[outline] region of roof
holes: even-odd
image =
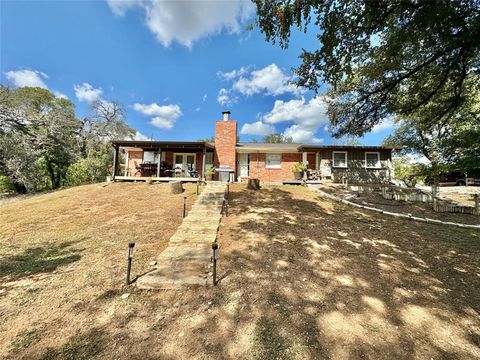
[[[353,150],[357,149],[362,150],[395,150],[398,148],[387,146],[377,146],[355,145],[313,145],[303,144],[298,147],[298,151],[312,151],[325,149],[334,150]]]
[[[236,150],[241,153],[252,152],[266,152],[264,151],[281,153],[284,152],[298,152],[298,147],[302,144],[294,143],[237,143]]]
[[[238,152],[295,152],[312,151],[316,151],[324,149],[333,150],[352,150],[356,149],[365,150],[394,150],[397,148],[385,146],[365,146],[361,145],[357,146],[353,145],[317,145],[294,143],[238,143],[236,148]]]
[[[163,149],[178,149],[193,150],[214,149],[214,145],[208,142],[198,141],[148,141],[126,140],[115,140],[111,142],[113,146],[131,147],[135,148],[148,149],[156,149],[154,150]]]

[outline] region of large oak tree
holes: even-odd
[[[295,71],[298,76],[297,84],[318,92],[322,83],[326,82],[330,90],[329,114],[335,135],[361,135],[389,116],[408,117],[417,113],[428,111],[428,120],[431,126],[455,119],[461,123],[462,118],[457,117],[465,103],[472,101],[480,86],[476,78],[480,71],[480,2],[476,0],[423,1],[419,0],[385,1],[335,0],[254,0],[257,6],[258,24],[268,41],[279,42],[282,47],[288,46],[292,28],[317,33],[318,48],[313,50],[303,50],[300,56],[302,63]]]

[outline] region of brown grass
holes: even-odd
[[[302,187],[266,187],[259,191],[245,191],[242,184],[231,186],[230,216],[223,219],[219,236],[220,247],[218,272],[221,279],[217,287],[153,292],[123,288],[126,243],[135,237],[138,247],[133,270],[137,274],[147,270],[149,261],[155,257],[178,225],[182,195],[174,196],[164,193],[160,185],[116,184],[105,188],[94,186],[67,190],[1,206],[1,245],[8,252],[0,258],[0,319],[0,357],[32,359],[119,359],[301,359],[344,358],[399,359],[472,359],[480,357],[480,232],[401,220],[360,211],[322,200],[314,193]],[[131,293],[127,301],[120,298],[125,291]],[[193,188],[186,193],[193,201]]]

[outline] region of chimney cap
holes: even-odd
[[[229,111],[222,111],[222,114],[231,114],[231,112]]]

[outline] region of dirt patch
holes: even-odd
[[[123,288],[127,242],[134,238],[138,246],[134,261],[135,275],[148,270],[148,263],[162,250],[180,222],[183,195],[176,196],[164,193],[160,185],[116,184],[107,188],[83,187],[10,204],[0,220],[1,244],[8,251],[0,260],[9,264],[7,269],[18,268],[18,258],[30,253],[26,249],[40,248],[32,264],[79,255],[79,260],[62,262],[44,272],[28,270],[29,265],[20,271],[7,270],[0,278],[0,343],[0,357],[15,359],[120,359],[314,359],[331,358],[412,359],[474,359],[479,357],[480,321],[480,232],[407,221],[361,211],[321,199],[313,191],[300,187],[266,187],[259,191],[246,191],[243,184],[230,186],[230,216],[222,220],[218,241],[220,245],[218,267],[220,281],[217,287],[195,287],[174,291],[140,291],[133,287]],[[186,192],[190,205],[194,198],[193,188]]]

